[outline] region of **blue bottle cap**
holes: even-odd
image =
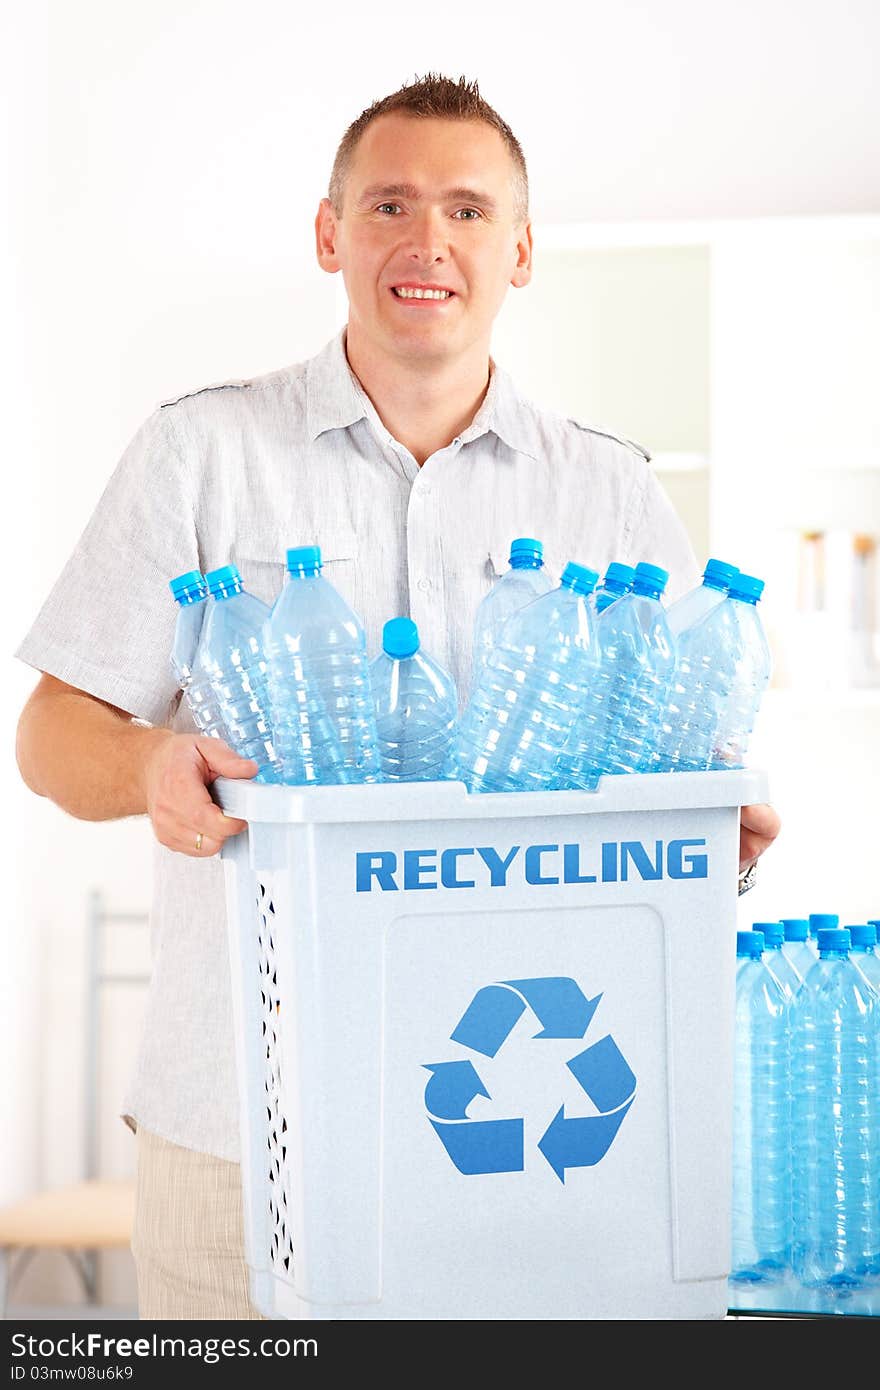
[[[543,543],[537,539],[525,537],[520,537],[513,540],[510,547],[509,562],[513,563],[515,556],[524,555],[530,558],[543,558]]]
[[[392,658],[405,659],[415,654],[419,650],[420,641],[416,623],[408,617],[400,616],[387,621],[383,628],[383,651]]]
[[[765,586],[764,581],[753,576],[737,573],[731,580],[728,587],[728,594],[732,598],[755,602],[759,600]]]
[[[617,562],[611,562],[608,566],[603,580],[603,584],[619,584],[628,588],[632,585],[635,577],[635,569],[628,565]]]
[[[294,575],[309,575],[320,571],[322,564],[320,547],[316,545],[303,546],[288,548],[286,554],[286,563],[289,574]]]
[[[168,582],[174,599],[178,599],[188,593],[195,592],[207,595],[207,587],[204,575],[199,571],[190,571],[173,578]]]
[[[865,924],[853,924],[847,927],[850,933],[852,946],[861,948],[877,946],[877,928],[872,922]]]
[[[713,585],[725,588],[739,572],[738,567],[713,557],[708,559],[703,574],[703,579]]]
[[[227,590],[241,588],[242,584],[240,572],[235,565],[230,564],[205,573],[205,581],[210,595],[214,597],[225,594]]]
[[[839,924],[839,914],[809,914],[809,930],[810,936],[816,938],[820,929],[824,928],[828,929],[837,927]]]
[[[851,946],[851,937],[848,928],[827,928],[819,928],[818,937],[818,945],[820,952],[828,950],[849,950]]]
[[[784,940],[784,929],[781,921],[768,922],[759,922],[753,923],[753,930],[763,932],[766,946],[772,946],[781,945]]]
[[[878,931],[878,937],[880,937],[880,918],[876,919],[867,919],[868,925],[872,925],[876,927]]]
[[[764,936],[759,930],[737,931],[737,957],[760,957],[764,948]]]
[[[594,570],[573,562],[568,562],[561,577],[560,585],[569,588],[580,594],[587,595],[592,592],[599,578],[598,573]]]
[[[785,941],[803,942],[807,940],[809,933],[809,924],[808,919],[782,919],[782,923]]]
[[[639,562],[636,567],[634,576],[633,589],[638,592],[655,596],[659,596],[664,590],[669,578],[668,571],[658,566],[644,562]]]

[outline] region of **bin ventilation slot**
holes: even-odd
[[[283,1111],[280,1069],[280,1035],[282,1008],[278,986],[274,938],[277,922],[272,894],[268,885],[261,883],[257,904],[260,922],[258,937],[260,985],[262,1012],[262,1032],[265,1054],[266,1125],[269,1205],[272,1233],[270,1251],[273,1269],[280,1276],[293,1282],[293,1249],[289,1223],[289,1179],[287,1163],[287,1120]]]

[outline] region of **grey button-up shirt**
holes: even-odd
[[[392,616],[409,614],[418,625],[423,648],[451,672],[463,702],[469,688],[473,623],[477,604],[508,565],[509,542],[520,534],[543,539],[548,568],[557,577],[570,559],[603,572],[609,561],[650,561],[669,569],[668,602],[699,582],[699,570],[686,534],[641,448],[529,403],[494,360],[487,395],[468,429],[419,467],[411,453],[391,436],[346,361],[344,328],[315,358],[258,378],[209,387],[163,405],[145,421],[128,446],[82,536],[16,655],[34,667],[152,723],[187,731],[194,727],[169,665],[177,609],[167,582],[184,571],[238,564],[245,586],[271,604],[282,586],[288,546],[320,544],[327,577],[364,621],[370,657],[380,651],[382,625]],[[138,1058],[123,1105],[126,1117],[186,1147],[237,1160],[239,1125],[222,866],[218,857],[199,861],[156,845],[152,915],[153,974]]]

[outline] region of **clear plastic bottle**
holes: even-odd
[[[821,913],[810,913],[808,920],[809,933],[808,944],[815,958],[818,958],[819,951],[818,940],[818,933],[820,929],[829,929],[838,927],[840,923],[839,914]]]
[[[876,1254],[875,1197],[879,1154],[874,1150],[878,1080],[873,1032],[876,1026],[876,995],[850,958],[851,933],[844,928],[819,928],[819,957],[808,973],[794,1009],[792,1100],[793,1106],[793,1267],[798,1280],[807,1287],[852,1290],[864,1284]]]
[[[734,677],[722,705],[710,767],[716,769],[745,767],[749,741],[760,706],[772,673],[772,658],[757,606],[764,589],[764,582],[758,578],[738,572],[730,582],[724,606],[732,604],[738,631]]]
[[[569,562],[558,587],[533,601],[510,619],[477,680],[460,722],[454,746],[451,775],[464,782],[471,792],[542,790],[552,786],[558,755],[581,708],[598,660],[594,618],[587,600],[598,578],[596,570]]]
[[[176,622],[174,640],[171,657],[171,666],[181,690],[185,693],[192,679],[196,653],[205,615],[208,590],[204,575],[199,571],[190,571],[171,579],[169,586],[175,601],[179,606]]]
[[[652,771],[653,741],[675,667],[675,649],[661,597],[669,576],[666,569],[640,562],[636,568],[632,590],[610,605],[596,620],[599,666],[589,688],[583,710],[577,718],[558,761],[554,787],[562,789],[593,789],[602,775]]]
[[[224,739],[235,752],[258,763],[257,782],[278,782],[280,770],[273,737],[266,676],[266,665],[262,642],[263,628],[269,609],[261,600],[244,589],[240,571],[232,564],[210,571],[205,577],[210,598],[195,658],[193,675],[186,692],[197,725],[203,733]]]
[[[383,650],[369,666],[383,776],[385,781],[417,781],[440,780],[448,774],[451,749],[458,720],[458,699],[453,677],[421,649],[417,625],[410,618],[402,616],[388,620],[383,627]]]
[[[667,620],[676,640],[682,632],[696,624],[725,598],[730,581],[739,573],[738,567],[716,558],[710,558],[706,564],[700,584],[683,595],[667,608]]]
[[[320,546],[312,545],[287,549],[287,578],[266,622],[264,637],[269,675],[269,686],[277,750],[281,761],[283,782],[290,785],[346,784],[382,781],[382,775],[364,627],[359,617],[332,584],[323,577]]]
[[[477,607],[474,630],[474,682],[497,642],[499,634],[509,618],[527,604],[556,587],[556,582],[546,569],[543,557],[543,542],[533,538],[520,537],[512,541],[509,556],[510,568],[498,578]]]
[[[791,1245],[791,1136],[789,1008],[784,990],[763,959],[764,937],[759,931],[737,932],[737,969],[735,991],[735,1030],[731,1282],[742,1285],[779,1283],[786,1277]]]
[[[764,938],[764,958],[767,965],[784,990],[789,1006],[803,984],[804,976],[795,966],[784,950],[784,928],[781,921],[753,923],[752,930],[761,932]]]
[[[740,633],[735,606],[720,593],[719,598],[696,622],[680,631],[676,639],[676,665],[654,739],[653,770],[660,772],[705,771],[711,767],[722,721],[736,683],[740,644]],[[719,594],[708,585],[705,592]]]
[[[631,590],[635,575],[635,568],[618,562],[612,562],[608,565],[604,578],[597,586],[590,598],[593,609],[597,615],[601,613],[620,597]]]
[[[809,928],[809,919],[799,918],[797,919],[782,919],[784,938],[782,950],[797,971],[801,978],[805,979],[807,972],[816,958],[816,954],[808,944]]]
[[[879,995],[880,993],[880,957],[877,953],[877,941],[878,937],[876,925],[871,923],[847,925],[851,939],[851,959]]]
[[[848,927],[851,939],[851,960],[875,993],[874,1008],[874,1035],[876,1062],[875,1077],[880,1088],[880,957],[877,953],[878,932],[874,921],[864,924],[853,924]],[[866,1282],[873,1283],[880,1281],[880,1090],[871,1111],[873,1125],[873,1137],[871,1141],[871,1151],[875,1158],[873,1177],[874,1182],[871,1226],[872,1234],[873,1255],[866,1261]]]

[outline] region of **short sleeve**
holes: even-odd
[[[664,595],[666,606],[700,583],[701,572],[685,527],[652,469],[646,463],[641,488],[641,502],[636,502],[631,512],[631,521],[626,540],[626,549],[632,564],[642,561],[659,565],[668,571],[669,579]]]
[[[192,474],[174,433],[169,411],[159,409],[142,424],[121,457],[91,517],[15,656],[28,664],[152,724],[165,724],[176,703],[177,685],[170,664],[177,610],[169,589],[170,578],[199,566]]]

